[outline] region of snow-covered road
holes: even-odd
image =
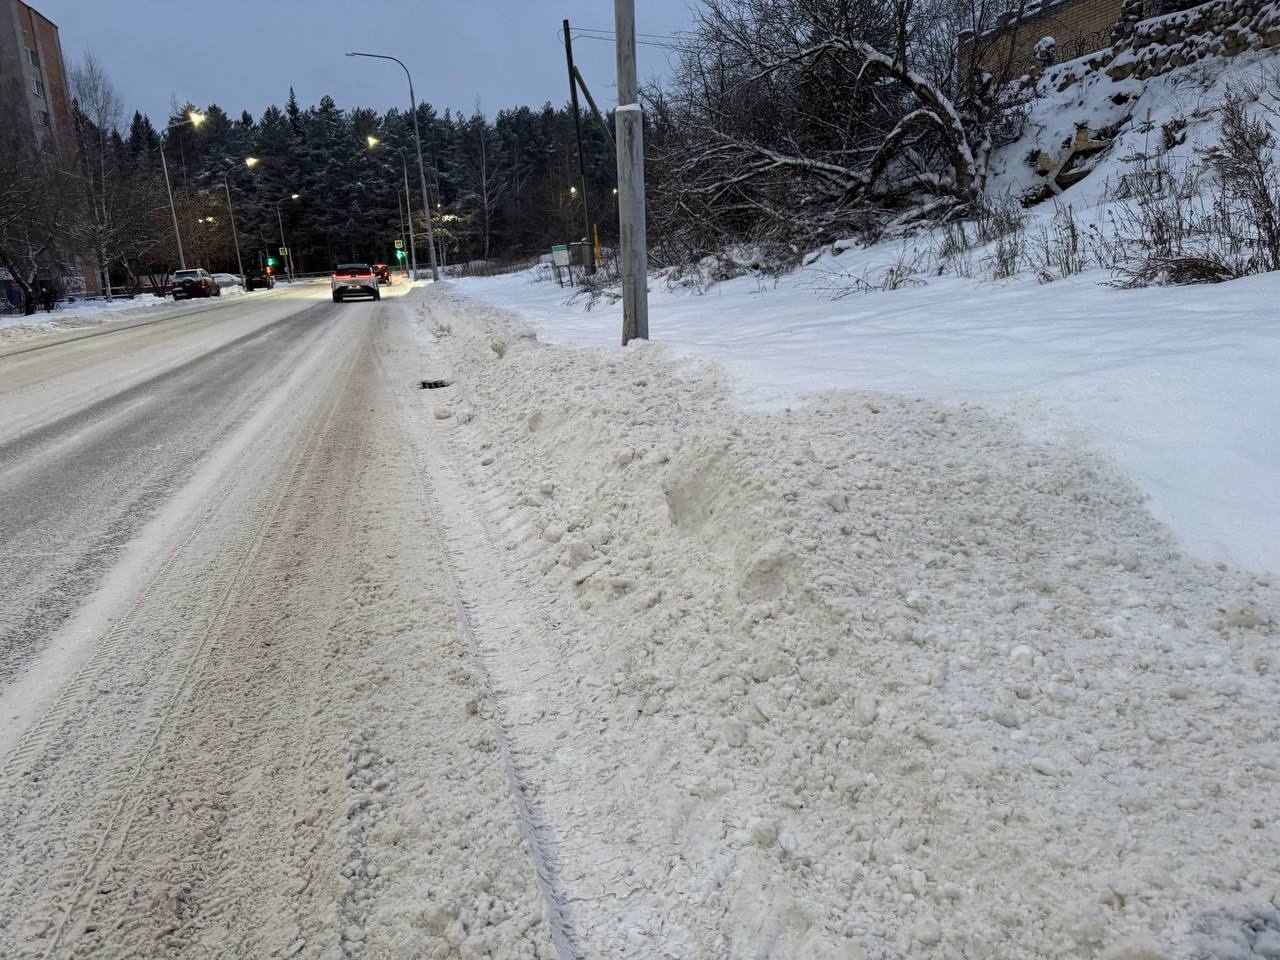
[[[16,401],[4,481],[7,561],[5,648],[25,650],[0,696],[6,750],[0,783],[0,957],[434,957],[432,945],[489,944],[495,956],[554,957],[535,873],[514,814],[507,768],[470,661],[427,481],[411,451],[398,393],[415,391],[416,358],[396,355],[406,333],[395,303],[333,305],[312,296],[141,334],[112,334],[71,348],[24,353],[3,368],[14,391],[47,391],[48,424],[18,431]],[[98,391],[82,411],[68,415],[56,403],[56,379]]]

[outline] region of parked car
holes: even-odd
[[[386,264],[373,264],[373,270],[377,279],[380,284],[392,284],[392,279],[390,267]]]
[[[335,269],[331,278],[332,302],[341,302],[349,296],[369,296],[375,300],[380,300],[380,291],[378,287],[378,280],[371,266],[367,264],[340,264]]]
[[[211,275],[220,288],[224,288],[242,285],[242,278],[238,275],[227,273],[215,273]]]
[[[173,276],[171,291],[175,300],[197,298],[203,298],[221,296],[221,290],[216,280],[203,268],[177,270]]]
[[[272,274],[258,267],[249,267],[245,273],[244,286],[247,291],[252,291],[258,289],[273,289],[276,280]]]

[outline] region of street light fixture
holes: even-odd
[[[181,126],[190,125],[197,128],[204,122],[207,116],[192,109],[186,119],[167,126],[161,133],[162,140],[160,146],[163,172],[166,186],[181,269],[186,269],[185,255],[182,244],[178,220],[167,167],[167,161],[165,155],[163,138],[169,131]]]
[[[234,214],[228,180],[229,170],[225,170],[223,174],[224,187],[233,235],[233,242],[236,250],[238,272],[243,283],[244,273],[240,249],[238,243],[238,234],[234,218]],[[245,166],[251,169],[260,161],[255,157],[245,157]]]
[[[417,162],[419,170],[423,210],[429,212],[430,206],[417,116],[416,103],[411,75],[406,65],[396,57],[372,53],[348,52],[347,57],[361,57],[381,59],[394,61],[402,67],[408,80]],[[433,281],[439,281],[438,268],[431,222],[429,214],[425,217]]]
[[[276,201],[276,208],[281,240],[281,247],[288,252],[285,254],[290,284],[294,279],[293,262],[291,249],[285,240],[281,211],[281,204],[286,200],[292,200],[296,201],[301,195],[297,193],[292,193],[288,197],[284,197]]]
[[[407,159],[402,149],[396,147],[392,147],[400,156],[402,160],[406,206],[408,214],[408,231],[410,267],[413,278],[417,279],[416,252],[416,247],[414,243],[414,233],[411,206],[409,202],[410,195]],[[374,149],[381,143],[380,139],[372,135],[367,135],[366,140],[370,149]],[[428,227],[428,242],[433,243],[430,224],[430,217],[427,215]],[[435,270],[435,253],[433,245],[432,250],[433,279],[436,275]]]

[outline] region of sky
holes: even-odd
[[[283,106],[292,85],[304,108],[329,93],[340,107],[407,108],[407,84],[395,63],[342,56],[351,49],[399,56],[410,68],[418,98],[432,103],[441,114],[447,106],[470,114],[478,103],[490,117],[503,107],[567,102],[568,90],[564,52],[559,35],[562,18],[575,27],[613,29],[613,4],[608,0],[283,0],[274,3],[228,0],[28,0],[59,27],[64,58],[70,68],[90,49],[103,65],[124,102],[125,124],[136,108],[157,122],[167,116],[174,99],[204,107],[216,103],[234,117],[247,108],[256,118],[272,103]],[[574,40],[575,61],[602,110],[616,105],[613,43],[583,38]],[[636,0],[638,32],[666,36],[691,27],[693,0]],[[670,48],[643,45],[638,48],[640,81],[661,78],[669,69]]]

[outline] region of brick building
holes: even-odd
[[[63,58],[57,25],[22,0],[0,0],[0,100],[4,114],[0,119],[0,135],[17,138],[21,142],[38,142],[52,136],[58,152],[69,168],[75,165],[75,137],[67,70]],[[94,270],[83,271],[77,266],[62,272],[61,282],[65,292],[74,295],[97,292],[99,284]]]
[[[1140,19],[1164,15],[1201,5],[1201,0],[1052,0],[1028,0],[1022,8],[1001,14],[992,28],[979,34],[968,31],[961,34],[958,61],[962,71],[967,71],[971,56],[986,70],[999,79],[1006,81],[1037,71],[1050,63],[1069,61],[1111,46],[1117,38],[1117,26],[1126,7],[1133,8]],[[1037,47],[1049,37],[1054,42],[1038,53]]]
[[[1020,17],[1017,11],[1002,14],[992,29],[977,35],[969,31],[961,35],[960,64],[966,66],[974,54],[983,68],[1001,80],[1009,80],[1032,71],[1041,62],[1036,59],[1035,48],[1046,36],[1054,41],[1053,61],[1069,60],[1103,48],[1111,43],[1113,26],[1119,18],[1123,0],[1032,0],[1023,7]]]
[[[20,0],[0,0],[0,81],[5,89],[5,103],[19,106],[18,117],[5,117],[5,125],[15,124],[18,135],[33,138],[55,135],[60,149],[69,151],[74,148],[73,129],[67,74],[62,55],[58,27],[37,11]]]

